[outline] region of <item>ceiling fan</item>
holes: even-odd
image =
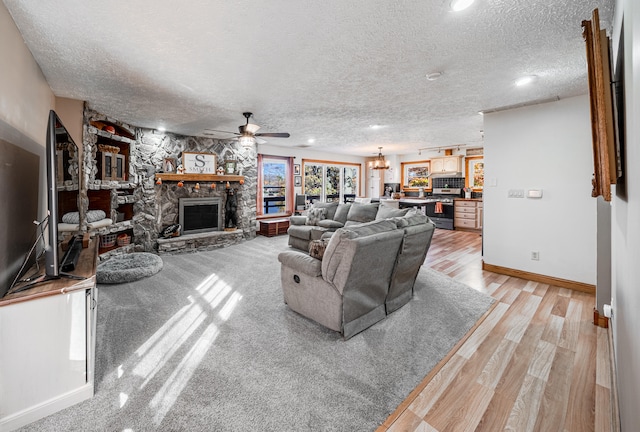
[[[286,138],[290,137],[290,133],[256,133],[261,128],[258,125],[250,123],[249,121],[253,114],[250,112],[244,112],[243,115],[246,119],[246,123],[238,127],[240,133],[209,129],[203,131],[203,135],[215,135],[216,132],[226,133],[236,135],[240,144],[248,146],[257,143],[263,144],[267,142],[260,137]]]

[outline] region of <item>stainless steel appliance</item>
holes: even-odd
[[[435,224],[437,228],[453,230],[454,228],[454,197],[461,197],[461,188],[434,188],[432,194],[425,207],[425,213]]]
[[[400,200],[399,205],[400,208],[413,207],[418,207],[423,208],[425,213],[435,224],[437,228],[454,230],[454,198],[461,196],[462,188],[434,188],[431,195],[424,198],[408,198]]]

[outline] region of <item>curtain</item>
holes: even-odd
[[[257,190],[256,215],[260,217],[263,213],[264,208],[263,199],[263,155],[258,153],[257,164]]]
[[[286,204],[285,211],[290,214],[294,213],[295,200],[294,179],[294,171],[293,167],[294,157],[288,157],[287,167],[286,184],[285,182],[286,190]]]

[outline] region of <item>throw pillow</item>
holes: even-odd
[[[325,202],[327,203],[319,202],[315,202],[312,206],[312,208],[325,208],[327,209],[327,213],[325,217],[327,219],[333,219],[339,204],[337,201],[333,201],[335,202]]]
[[[363,204],[367,204],[371,203],[371,198],[369,197],[366,198],[362,197],[356,197],[355,199],[354,197],[354,202],[357,203]]]
[[[322,260],[324,253],[329,242],[329,240],[325,240],[321,239],[322,240],[311,240],[309,247],[309,255],[314,258]]]
[[[351,205],[351,203],[345,203],[343,204],[339,204],[335,213],[335,214],[332,219],[339,222],[343,224],[346,223],[348,215]]]
[[[410,209],[408,208],[401,209],[397,209],[381,205],[378,210],[376,216],[376,220],[405,216]]]
[[[327,208],[312,208],[308,211],[306,225],[317,226],[320,220],[326,219],[327,213]]]
[[[103,219],[106,217],[106,213],[102,210],[89,210],[87,213],[86,218],[88,223],[90,223],[98,221]]]
[[[79,222],[79,212],[71,212],[63,215],[62,220],[62,222],[69,224],[78,224]]]
[[[421,213],[417,213],[415,214],[407,214],[406,216],[393,218],[396,223],[398,228],[403,228],[407,227],[426,223],[431,222],[429,218],[425,215]]]
[[[378,209],[379,203],[369,204],[365,204],[353,203],[350,208],[347,218],[347,221],[351,222],[362,223],[369,222],[375,220]]]
[[[91,223],[96,222],[106,218],[106,213],[102,210],[89,210],[86,214],[86,222]],[[70,224],[79,224],[79,212],[71,212],[63,215],[62,222]]]

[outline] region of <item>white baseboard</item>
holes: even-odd
[[[76,389],[15,413],[11,414],[0,419],[0,432],[9,432],[57,412],[85,400],[93,397],[94,391],[93,384],[88,383]]]

